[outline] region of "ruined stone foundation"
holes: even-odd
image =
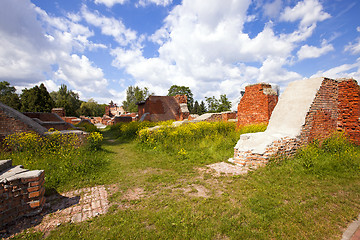
[[[234,158],[229,160],[242,166],[256,168],[265,165],[272,156],[283,154],[288,156],[294,154],[298,148],[309,143],[315,139],[321,140],[326,138],[336,131],[344,132],[348,136],[350,141],[356,144],[360,145],[360,88],[356,81],[352,79],[331,79],[322,77],[292,82],[285,90],[274,110],[269,121],[269,124],[265,132],[244,134],[240,136],[240,138],[234,149]]]
[[[40,213],[44,205],[45,201],[44,192],[45,194],[44,181],[44,170],[37,170],[31,171],[24,169],[21,165],[17,166],[12,166],[12,160],[0,160],[0,229],[19,218],[33,215]]]

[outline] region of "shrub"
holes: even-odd
[[[86,121],[83,121],[75,125],[76,127],[80,128],[84,131],[89,132],[99,132],[98,128],[92,124]]]
[[[87,139],[88,147],[92,150],[98,150],[102,147],[101,146],[103,140],[103,137],[101,133],[97,132],[92,132],[88,135]]]

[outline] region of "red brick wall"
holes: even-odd
[[[250,85],[245,88],[245,93],[240,102],[238,106],[238,126],[247,125],[251,124],[268,122],[270,118],[272,112],[277,103],[278,99],[277,94],[268,94],[264,93],[264,89],[271,89],[271,84],[259,83],[261,84]]]
[[[20,173],[14,176],[8,177],[0,183],[0,229],[7,224],[12,222],[21,217],[26,216],[30,216],[39,213],[44,205],[45,201],[44,192],[45,194],[44,181],[44,171],[37,171],[28,171],[24,173]]]
[[[228,121],[230,119],[236,119],[237,116],[236,112],[224,112],[226,113],[222,113],[222,121]]]
[[[322,83],[318,91],[307,115],[305,119],[305,123],[302,129],[301,134],[300,141],[302,144],[306,144],[316,139],[323,139],[331,135],[336,129],[337,120],[338,112],[337,114],[338,102],[338,80],[328,79],[325,78]]]
[[[338,111],[339,115],[337,120],[338,124],[338,129],[344,130],[349,136],[350,140],[356,144],[360,145],[360,88],[355,80],[350,80],[344,81],[339,82],[338,91],[338,98],[339,102]]]
[[[66,115],[65,114],[65,110],[62,108],[53,108],[51,111],[51,113],[57,114],[59,117],[65,117]]]
[[[301,134],[301,141],[302,145],[306,144],[316,139],[320,140],[324,139],[337,131],[344,131],[349,137],[350,141],[356,144],[360,145],[360,88],[356,81],[351,79],[341,80],[334,80],[325,78],[322,83],[320,89],[319,89],[307,115],[305,121]]]
[[[34,131],[30,127],[21,121],[14,118],[9,117],[8,115],[4,114],[4,112],[0,110],[0,139],[2,139],[6,136],[17,132],[25,132]]]

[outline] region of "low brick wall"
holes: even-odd
[[[235,112],[223,112],[221,113],[222,115],[222,121],[227,121],[231,119],[236,119],[237,117],[237,113]]]
[[[43,170],[39,170],[29,171],[21,166],[12,166],[12,160],[0,160],[0,229],[5,227],[8,224],[24,216],[31,216],[41,212],[45,202],[44,192],[45,194],[44,181],[44,176],[45,174]]]

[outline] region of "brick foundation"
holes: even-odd
[[[45,201],[44,192],[45,194],[44,181],[44,176],[45,174],[43,170],[38,170],[30,171],[20,166],[12,167],[12,160],[1,160],[0,163],[0,229],[4,227],[8,224],[24,216],[29,216],[37,214],[42,211]]]

